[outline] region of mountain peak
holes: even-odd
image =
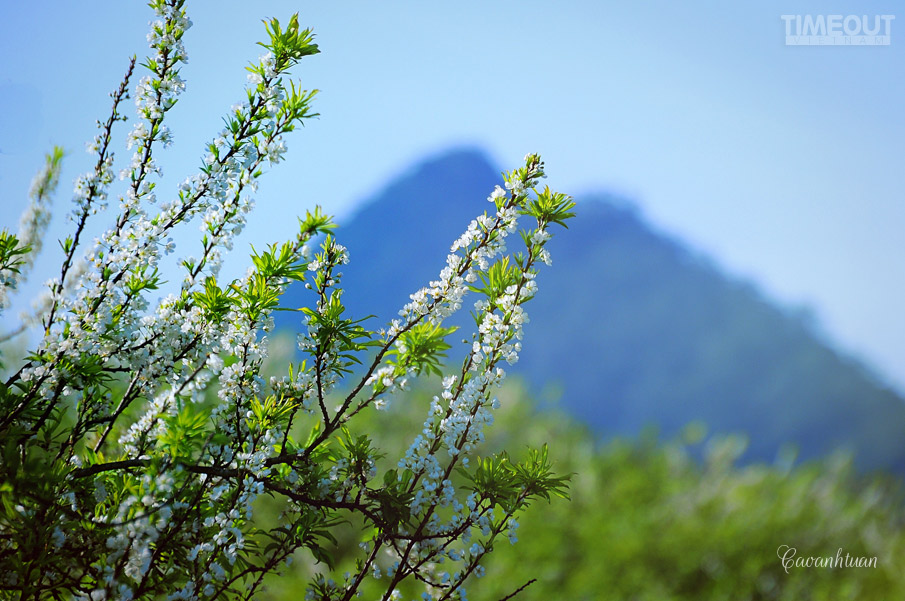
[[[475,207],[483,208],[479,202],[487,197],[495,185],[502,182],[500,174],[483,151],[472,147],[460,147],[430,157],[408,169],[392,180],[383,191],[365,201],[344,225],[352,236],[357,236],[367,224],[383,223],[395,219],[440,221],[460,219],[469,214],[468,220],[474,217]]]
[[[461,180],[463,175],[471,173],[486,174],[490,172],[498,176],[498,172],[485,152],[481,148],[470,146],[463,146],[450,149],[427,158],[416,165],[410,170],[412,177],[441,178],[441,179],[456,178]]]
[[[525,327],[525,348],[515,368],[537,391],[550,384],[561,386],[563,406],[600,432],[632,434],[653,423],[670,437],[690,421],[701,420],[717,432],[741,432],[750,435],[749,458],[771,460],[787,442],[800,446],[802,458],[815,457],[844,446],[854,450],[860,466],[905,470],[905,451],[898,440],[905,427],[905,404],[898,396],[865,377],[862,371],[819,340],[798,320],[769,303],[754,287],[741,285],[677,240],[653,230],[633,203],[605,193],[578,199],[575,219],[549,243],[555,266],[538,274],[539,294],[526,306],[532,322]],[[488,209],[487,196],[503,179],[482,151],[467,146],[433,156],[407,170],[369,200],[335,234],[351,253],[352,261],[344,270],[344,302],[352,318],[375,314],[374,328],[394,317],[412,293],[437,277],[452,243],[475,216]],[[287,294],[288,305],[305,305],[304,290],[298,285]],[[468,309],[454,322],[465,326]]]

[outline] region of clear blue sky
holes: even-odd
[[[187,92],[171,116],[177,142],[162,160],[167,182],[177,181],[197,166],[202,144],[218,130],[223,112],[241,97],[246,62],[258,57],[263,17],[299,14],[317,33],[322,52],[295,70],[306,86],[322,89],[315,108],[323,115],[290,138],[288,160],[265,178],[243,244],[287,238],[295,226],[291,216],[318,202],[343,217],[380,185],[424,156],[464,142],[485,148],[501,167],[513,167],[527,151],[538,151],[546,158],[551,185],[574,194],[607,188],[631,196],[658,228],[677,235],[738,276],[750,279],[782,304],[811,306],[830,338],[905,390],[905,15],[898,3],[779,2],[639,3],[501,1],[419,2],[206,1],[188,4],[195,25],[188,34]],[[65,208],[73,176],[90,168],[91,158],[83,151],[132,52],[143,57],[150,10],[139,1],[4,1],[0,23],[0,226],[15,227],[31,177],[48,147],[59,143],[69,150],[59,202]],[[782,14],[894,14],[889,47],[785,47]],[[57,255],[51,242],[32,283],[46,279]],[[243,272],[246,261],[236,253],[231,273]],[[66,222],[57,219],[51,237],[60,237]]]

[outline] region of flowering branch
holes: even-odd
[[[191,25],[183,0],[151,0],[156,17],[147,38],[152,52],[142,65],[148,72],[134,89],[138,118],[127,137],[132,159],[121,173],[125,188],[112,226],[78,259],[87,219],[102,210],[113,180],[112,131],[135,64],[134,57],[113,99],[113,110],[89,149],[98,155],[94,170],[76,180],[74,233],[64,241],[60,276],[49,284],[40,343],[0,390],[0,590],[25,598],[126,599],[251,599],[266,583],[266,577],[300,556],[325,568],[308,583],[309,599],[350,600],[376,580],[383,599],[396,599],[406,581],[423,585],[430,599],[464,598],[466,580],[483,572],[481,562],[504,533],[514,544],[518,515],[534,500],[566,495],[567,478],[554,475],[545,446],[518,464],[504,454],[474,459],[498,403],[492,393],[506,375],[500,364],[517,362],[527,316],[522,306],[537,292],[537,266],[549,262],[550,225],[565,225],[574,205],[567,196],[537,187],[545,168],[534,154],[489,195],[494,210],[477,217],[454,244],[437,279],[415,293],[385,330],[373,331],[344,307],[341,269],[351,258],[337,238],[331,218],[317,208],[300,220],[296,238],[253,251],[247,274],[229,282],[217,280],[224,257],[243,228],[264,169],[283,160],[286,134],[311,117],[314,93],[287,79],[289,69],[318,50],[310,30],[299,28],[298,19],[266,21],[265,54],[249,66],[244,100],[229,111],[223,129],[205,147],[200,168],[180,184],[173,200],[157,201],[157,153],[173,140],[165,119],[186,86],[179,74],[187,56],[182,39]],[[442,381],[419,434],[402,457],[388,457],[368,436],[368,422],[414,379],[432,374]],[[62,153],[56,150],[32,190],[33,209],[18,236],[0,232],[0,294],[19,283],[38,247]],[[302,281],[315,297],[312,306],[297,308],[304,322],[298,342],[305,359],[290,364],[287,375],[264,381],[263,374],[274,313],[291,283]],[[160,258],[174,250],[172,231],[200,215],[201,255],[181,259],[182,278],[174,291],[152,304],[150,294],[161,287]],[[355,569],[339,581],[332,578],[336,528],[352,519],[366,527]],[[459,369],[445,368],[454,329],[443,324],[473,294],[474,332]],[[284,510],[276,526],[256,521],[255,506],[262,494],[280,499]],[[507,243],[525,222],[533,227],[521,230],[522,252],[508,253]]]

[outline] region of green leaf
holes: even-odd
[[[426,372],[442,376],[442,359],[447,356],[445,351],[449,350],[452,346],[444,339],[457,330],[455,326],[446,328],[426,322],[422,322],[401,334],[397,341],[395,348],[388,351],[388,355],[395,356],[395,360],[390,363],[396,365],[404,372],[410,369],[414,369],[417,375]]]

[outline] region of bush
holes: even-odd
[[[855,473],[850,458],[840,454],[793,466],[791,453],[772,464],[738,463],[746,441],[735,435],[706,435],[699,425],[688,426],[680,439],[660,440],[650,431],[638,439],[611,439],[602,443],[584,426],[548,408],[539,411],[515,379],[509,379],[498,395],[502,403],[485,443],[487,450],[531,448],[547,442],[556,450],[558,468],[572,473],[569,503],[542,504],[519,518],[518,545],[499,547],[486,562],[486,576],[468,587],[474,598],[498,600],[512,591],[512,583],[534,582],[516,597],[523,601],[565,599],[573,601],[638,600],[664,601],[723,600],[825,601],[903,598],[905,578],[899,559],[905,552],[902,482],[888,475]],[[399,433],[418,429],[417,420],[398,402],[388,410],[396,420],[375,425],[371,438],[382,448],[402,447]],[[797,558],[835,558],[841,548],[842,565],[827,567],[784,566],[779,553],[794,547]],[[292,583],[304,580],[311,566],[298,565],[272,589],[273,599],[292,599]],[[846,554],[853,558],[876,558],[875,567],[845,567]],[[427,403],[432,395],[428,389],[413,388],[408,402]],[[355,557],[342,551],[355,545],[342,541],[337,560],[352,565]],[[381,591],[368,585],[363,598],[377,598]],[[417,594],[413,588],[406,590],[406,599]]]
[[[416,580],[431,599],[465,598],[464,581],[482,571],[481,563],[533,499],[565,495],[567,478],[553,474],[545,445],[518,464],[501,452],[470,462],[493,418],[494,390],[506,375],[500,364],[517,360],[526,315],[522,306],[535,294],[537,266],[550,261],[546,247],[552,225],[564,225],[574,204],[567,196],[537,186],[545,171],[539,156],[530,154],[489,196],[494,211],[477,217],[455,244],[437,280],[413,294],[396,319],[378,332],[343,309],[340,270],[350,257],[334,236],[332,220],[317,208],[305,214],[296,239],[253,252],[247,275],[231,282],[217,281],[219,266],[245,221],[262,169],[282,161],[285,135],[311,116],[314,94],[288,79],[288,69],[318,50],[310,30],[300,28],[295,16],[285,25],[267,20],[266,54],[249,66],[244,100],[225,115],[225,128],[207,145],[201,167],[179,185],[173,200],[158,200],[156,153],[173,139],[164,121],[185,87],[179,71],[186,58],[182,38],[191,25],[181,0],[155,0],[146,73],[134,90],[139,115],[127,138],[134,155],[121,174],[126,186],[112,212],[112,226],[92,245],[84,241],[87,222],[105,213],[115,174],[111,141],[135,66],[134,58],[113,97],[112,111],[91,146],[96,166],[75,183],[72,235],[61,241],[61,268],[28,323],[40,330],[40,341],[0,387],[0,588],[8,598],[152,599],[253,598],[268,575],[301,555],[320,565],[307,585],[308,599],[351,599],[367,577],[379,578],[381,599],[398,598],[400,587]],[[30,206],[18,235],[0,234],[0,303],[24,278],[43,238],[62,153],[55,149],[32,189]],[[371,440],[368,430],[393,396],[420,376],[440,377],[420,433],[400,457],[390,457]],[[317,300],[298,310],[304,327],[297,341],[305,359],[290,364],[286,376],[262,378],[272,316],[287,285],[302,280]],[[179,260],[180,280],[160,301],[150,298],[166,291],[160,259],[174,250],[171,234],[193,220],[202,222],[200,255]],[[478,296],[473,312],[475,325],[459,368],[444,366],[454,329],[442,325],[471,292]],[[340,576],[330,555],[345,522],[361,527],[354,567]],[[253,503],[263,495],[282,500],[281,515],[267,524],[254,518]],[[506,247],[522,216],[531,226],[521,231],[522,252],[508,254]]]

